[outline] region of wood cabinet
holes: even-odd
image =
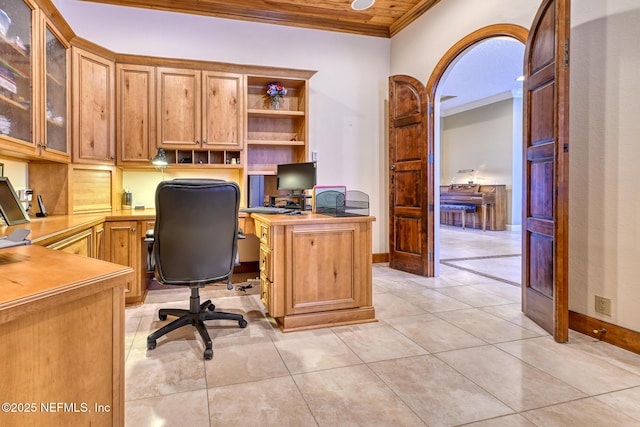
[[[105,260],[111,262],[132,268],[137,271],[140,263],[140,249],[137,229],[138,225],[138,221],[107,221],[105,224]],[[139,285],[137,274],[127,281],[127,290],[125,294],[126,303],[142,301],[143,293]]]
[[[239,168],[243,143],[243,106],[244,80],[241,74],[191,69],[157,67],[157,104],[157,146],[165,149],[170,164],[193,165],[214,165],[218,167],[228,167]]]
[[[52,249],[87,257],[94,257],[94,237],[92,229],[87,229],[45,247]]]
[[[247,80],[246,153],[247,175],[258,175],[275,176],[277,164],[303,162],[307,160],[308,120],[307,114],[308,108],[308,79],[313,73],[309,72],[307,78],[289,78],[248,75]],[[281,83],[287,90],[287,95],[281,99],[279,110],[272,109],[270,99],[266,94],[268,84],[276,81]]]
[[[167,148],[199,148],[202,142],[201,125],[201,71],[193,70],[158,67],[157,72],[157,95],[158,145]]]
[[[264,189],[265,195],[278,195],[276,173],[278,164],[284,164],[308,161],[308,113],[309,79],[314,73],[301,71],[294,77],[255,75],[247,75],[247,92],[247,110],[245,124],[246,128],[245,163],[246,183],[250,175],[264,175]],[[267,85],[273,82],[280,82],[287,90],[287,94],[281,98],[278,109],[273,109],[270,98],[267,94]]]
[[[101,260],[105,260],[105,233],[104,222],[93,227],[92,226],[93,244],[93,253],[92,257]]]
[[[243,146],[243,117],[244,111],[243,107],[244,91],[243,76],[239,74],[207,71],[202,73],[202,111],[203,115],[202,128],[203,145],[214,149],[241,150]]]
[[[155,67],[143,65],[125,64],[116,64],[116,97],[117,101],[116,116],[116,126],[117,164],[121,166],[149,166],[149,161],[155,154],[156,123],[155,116],[156,112],[155,95]]]
[[[74,46],[72,49],[73,63],[73,162],[81,163],[115,164],[115,83],[114,79],[115,69],[115,62],[80,48]]]
[[[309,214],[293,219],[284,215],[252,215],[260,242],[260,273],[261,299],[266,309],[284,332],[298,330],[375,321],[375,311],[372,305],[371,252],[371,225],[373,217],[334,218],[322,215]]]
[[[12,23],[5,37],[0,35],[0,51],[3,60],[0,66],[0,150],[12,156],[68,162],[70,160],[68,143],[70,132],[68,121],[70,114],[69,89],[70,73],[70,47],[66,39],[32,1],[22,0],[2,4]]]
[[[134,273],[128,268],[75,256],[34,245],[3,249],[3,262],[0,266],[0,286],[3,290],[0,300],[0,336],[2,336],[0,376],[2,380],[0,399],[4,402],[16,402],[25,408],[31,403],[38,406],[31,414],[24,410],[13,412],[5,411],[1,417],[3,426],[46,425],[70,426],[74,425],[114,427],[124,425],[124,353],[124,281]],[[60,410],[56,402],[77,406],[77,410]],[[88,406],[89,411],[81,411],[83,402]],[[97,410],[95,405],[102,405],[103,410]],[[46,412],[41,405],[53,409]]]
[[[29,178],[29,184],[35,195],[41,195],[48,213],[52,215],[65,215],[82,213],[111,211],[113,206],[120,206],[120,192],[115,190],[118,185],[119,180],[115,166],[71,164],[67,164],[48,162],[32,162],[28,164]]]
[[[284,284],[284,271],[282,271],[282,266],[278,264],[278,269],[274,272],[274,264],[272,255],[275,241],[281,242],[282,238],[281,234],[283,230],[279,228],[272,227],[264,222],[256,221],[256,229],[260,244],[259,268],[260,268],[260,289],[261,300],[270,315],[275,318],[279,318],[285,316],[284,299],[284,290],[282,285]],[[275,281],[276,277],[279,280]]]
[[[43,64],[44,70],[42,82],[43,86],[44,103],[41,118],[37,123],[43,123],[39,128],[40,141],[36,140],[36,144],[41,148],[40,155],[50,160],[69,161],[69,154],[70,126],[69,122],[71,106],[70,101],[70,46],[49,20],[43,17],[42,24],[44,31],[42,42],[44,46],[42,52],[44,56]]]

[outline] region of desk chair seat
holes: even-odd
[[[238,228],[239,188],[235,183],[208,179],[178,179],[159,183],[156,192],[156,221],[154,231],[153,253],[155,262],[155,276],[160,284],[186,286],[191,289],[190,309],[159,309],[159,320],[166,320],[168,315],[179,317],[147,337],[147,350],[156,348],[158,338],[185,325],[193,324],[205,343],[204,358],[211,359],[213,355],[212,342],[203,321],[210,320],[235,320],[242,329],[248,326],[242,315],[215,311],[215,306],[210,300],[200,303],[199,289],[209,284],[226,281],[231,290],[231,279],[237,251]]]

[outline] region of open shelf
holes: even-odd
[[[247,144],[252,145],[264,145],[287,146],[304,146],[306,141],[301,141],[297,140],[293,141],[287,140],[247,140]]]
[[[240,169],[244,167],[241,163],[241,152],[238,150],[196,150],[168,149],[164,148],[169,165],[210,166],[214,166],[217,168]]]

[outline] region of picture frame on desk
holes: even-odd
[[[331,186],[314,186],[312,193],[312,212],[316,213],[335,212],[338,201],[341,195],[341,203],[344,204],[346,193],[346,186],[342,185],[335,185]]]

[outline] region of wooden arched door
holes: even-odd
[[[523,90],[524,121],[523,125],[524,163],[523,191],[522,304],[524,313],[553,335],[556,342],[568,341],[568,236],[569,122],[569,64],[570,0],[544,0],[531,27],[525,51],[525,80]]]
[[[433,175],[428,173],[434,169],[428,167],[428,153],[432,153],[427,144],[427,97],[424,86],[415,78],[408,76],[392,76],[389,80],[389,163],[390,167],[389,216],[390,220],[389,227],[389,267],[421,275],[433,275],[433,258],[433,238],[429,231],[429,224],[433,224],[433,210],[428,208],[432,205]],[[429,192],[431,188],[431,198]]]
[[[568,341],[568,234],[569,66],[570,0],[543,0],[528,36],[524,62],[525,78],[523,98],[524,113],[523,246],[522,282],[523,296],[523,312],[550,332],[558,342]],[[390,131],[390,267],[428,276],[434,275],[433,239],[434,233],[433,197],[434,193],[433,166],[434,126],[433,103],[438,83],[453,60],[472,44],[489,37],[507,35],[525,41],[526,29],[512,25],[495,25],[478,30],[453,46],[437,65],[424,90],[419,81],[408,76],[392,76],[389,81],[390,89],[389,127]],[[403,172],[403,181],[398,181],[399,171]],[[414,146],[405,141],[413,141]]]

